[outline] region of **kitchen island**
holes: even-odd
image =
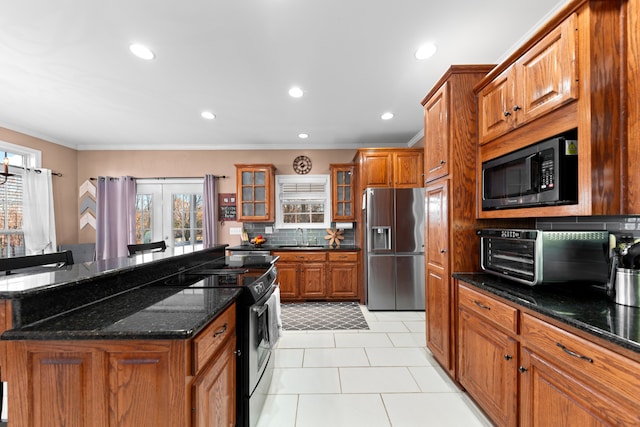
[[[8,330],[2,334],[2,379],[8,382],[8,426],[56,426],[73,425],[96,426],[164,426],[227,425],[235,423],[236,346],[236,301],[241,293],[241,287],[189,288],[192,282],[202,278],[197,274],[185,282],[190,272],[203,266],[217,268],[225,266],[224,245],[211,249],[147,254],[103,262],[78,264],[61,271],[31,275],[9,276],[0,282],[0,295],[4,302]]]
[[[528,426],[557,424],[558,420],[571,420],[571,425],[640,425],[640,405],[637,398],[640,393],[640,308],[617,305],[608,299],[603,287],[584,283],[549,285],[530,287],[482,273],[455,273],[457,288],[456,318],[457,380],[497,425],[515,425]]]

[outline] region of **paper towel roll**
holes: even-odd
[[[335,225],[336,229],[353,229],[353,223],[349,222],[336,222]]]

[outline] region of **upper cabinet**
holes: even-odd
[[[479,104],[480,144],[485,143],[509,131],[578,98],[577,57],[577,15],[573,13],[532,47],[513,64],[504,70],[478,93]]]
[[[273,222],[275,218],[275,166],[268,164],[236,164],[236,179],[237,221],[264,222]]]
[[[355,221],[354,198],[354,164],[330,164],[331,173],[332,215],[332,221]]]
[[[361,188],[375,187],[398,188],[407,188],[422,187],[423,175],[423,149],[391,149],[381,148],[379,149],[359,149],[353,161],[358,165],[360,184]]]
[[[640,183],[628,172],[624,162],[631,153],[640,153],[638,139],[627,138],[627,112],[637,109],[626,103],[637,99],[638,91],[627,93],[637,78],[638,43],[633,41],[637,36],[637,16],[634,24],[625,9],[632,10],[637,0],[573,0],[568,3],[505,61],[497,66],[473,88],[478,100],[478,165],[501,156],[573,129],[577,129],[578,149],[578,203],[559,206],[549,206],[482,211],[480,197],[477,203],[477,218],[519,218],[632,214],[640,212],[639,203],[629,198],[628,194],[640,191]],[[477,167],[477,194],[482,196],[482,168]]]
[[[425,125],[425,146],[429,146],[425,151],[424,156],[425,164],[424,168],[425,176],[425,184],[439,177],[445,176],[449,173],[448,142],[448,86],[445,81],[439,89],[424,105]]]

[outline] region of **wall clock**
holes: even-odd
[[[301,174],[306,174],[310,172],[312,167],[312,163],[310,158],[306,156],[299,156],[294,159],[293,164],[293,168],[296,173]]]

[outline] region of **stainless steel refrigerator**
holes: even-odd
[[[376,188],[367,188],[363,195],[363,204],[365,223],[365,300],[368,310],[425,310],[424,224],[425,193],[423,188],[396,189]]]

